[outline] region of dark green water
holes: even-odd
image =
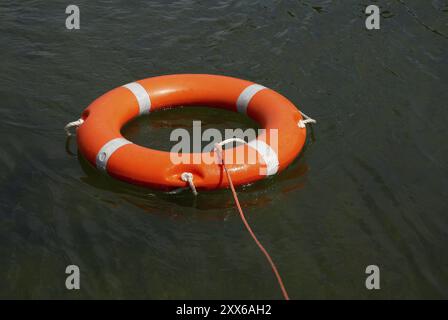
[[[73,1],[81,9],[81,30],[65,30],[67,1],[0,1],[0,298],[236,298],[282,298],[268,264],[239,221],[229,190],[201,193],[195,200],[189,191],[175,195],[137,188],[103,177],[77,155],[75,141],[66,141],[63,125],[78,118],[84,108],[103,92],[137,79],[172,73],[204,73],[223,74],[252,80],[281,92],[318,122],[308,134],[307,147],[290,168],[273,178],[239,189],[239,195],[252,226],[277,263],[292,298],[448,298],[448,170],[447,166],[448,76],[448,5],[446,1],[271,1]],[[192,109],[151,116],[133,122],[124,129],[124,135],[143,145],[169,146],[169,131],[175,127],[189,127],[195,118],[214,128],[250,127],[254,124],[240,115]],[[374,2],[382,9],[381,30],[367,31],[364,26],[364,8]],[[73,263],[81,268],[81,291],[65,290],[65,267]],[[381,289],[370,291],[364,287],[366,265],[377,264],[381,271]]]

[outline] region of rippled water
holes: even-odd
[[[382,10],[381,31],[366,31],[363,11],[370,1],[144,1],[72,1],[81,8],[81,30],[65,30],[65,1],[2,1],[0,5],[0,149],[0,298],[282,298],[268,265],[242,226],[228,190],[201,193],[196,200],[188,191],[175,195],[137,188],[100,175],[77,154],[75,141],[67,141],[62,128],[69,121],[75,120],[89,103],[106,91],[137,79],[172,73],[215,73],[248,79],[276,89],[319,122],[309,132],[306,149],[290,167],[276,177],[239,189],[239,195],[252,226],[277,263],[292,298],[448,298],[448,171],[447,164],[448,4],[444,1],[375,1]],[[192,119],[201,119],[211,127],[222,128],[254,125],[239,114],[218,115],[214,110],[177,110],[170,115],[151,115],[128,124],[123,133],[139,144],[168,146],[171,127],[190,127]],[[70,263],[81,268],[81,291],[65,290],[65,268]],[[365,268],[372,263],[381,269],[381,290],[365,290]]]

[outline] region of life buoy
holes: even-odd
[[[112,90],[98,98],[86,108],[82,114],[77,131],[77,141],[80,152],[92,165],[113,177],[131,183],[156,188],[169,189],[188,186],[181,174],[190,173],[197,189],[211,189],[227,187],[229,183],[219,163],[173,163],[170,152],[155,150],[134,144],[123,137],[120,132],[123,125],[135,117],[164,108],[180,106],[199,105],[221,108],[243,113],[254,119],[265,129],[264,133],[248,143],[223,150],[223,158],[228,158],[240,154],[247,154],[254,149],[258,159],[249,163],[247,159],[240,163],[225,164],[231,173],[234,185],[247,184],[277,173],[286,168],[296,157],[304,146],[306,135],[302,114],[290,101],[280,94],[261,85],[244,80],[225,76],[198,74],[180,74],[154,77],[130,83]],[[278,133],[275,147],[270,134],[273,130]],[[215,151],[200,154],[209,158],[217,157]],[[194,157],[192,152],[188,157]]]

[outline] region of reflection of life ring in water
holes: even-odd
[[[228,210],[235,207],[233,199],[229,198],[228,193],[212,191],[201,193],[196,197],[191,197],[189,192],[168,193],[153,190],[148,198],[148,190],[137,186],[130,186],[118,180],[114,180],[107,176],[103,175],[97,170],[83,157],[79,155],[78,162],[84,173],[80,180],[93,187],[115,193],[114,198],[106,201],[124,201],[143,210],[147,213],[171,218],[194,217],[202,220],[223,221],[228,215],[233,214],[233,210]],[[307,182],[307,174],[310,168],[303,160],[297,159],[274,181],[265,180],[244,187],[244,192],[240,192],[240,202],[243,207],[250,209],[254,215],[260,212],[257,208],[264,208],[274,201],[279,201],[289,194],[304,188]],[[197,209],[184,211],[184,207],[189,208],[193,207]]]
[[[183,74],[150,78],[131,83],[115,89],[98,98],[82,113],[82,117],[77,123],[77,141],[80,152],[90,163],[115,178],[135,184],[164,189],[183,187],[187,185],[182,176],[186,172],[191,173],[196,187],[200,189],[211,189],[227,187],[229,183],[220,165],[215,162],[185,163],[173,164],[171,153],[150,149],[134,144],[123,137],[120,132],[123,125],[138,115],[169,107],[184,105],[201,105],[222,108],[247,114],[261,125],[266,131],[254,140],[233,148],[228,148],[223,151],[224,159],[230,159],[239,154],[244,154],[238,159],[244,159],[243,163],[227,164],[227,168],[232,172],[232,180],[235,185],[247,184],[284,170],[296,157],[305,144],[306,130],[301,112],[287,99],[278,93],[262,86],[245,80],[222,76],[197,74]],[[216,154],[212,152],[200,154],[206,158],[215,158]],[[256,161],[250,161],[249,152],[255,153]],[[271,140],[271,134],[274,130],[276,141]],[[193,159],[193,154],[187,154],[188,159]]]

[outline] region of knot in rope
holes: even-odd
[[[194,195],[196,196],[198,193],[194,184],[193,179],[193,174],[189,172],[184,172],[181,174],[181,178],[183,181],[188,183]]]

